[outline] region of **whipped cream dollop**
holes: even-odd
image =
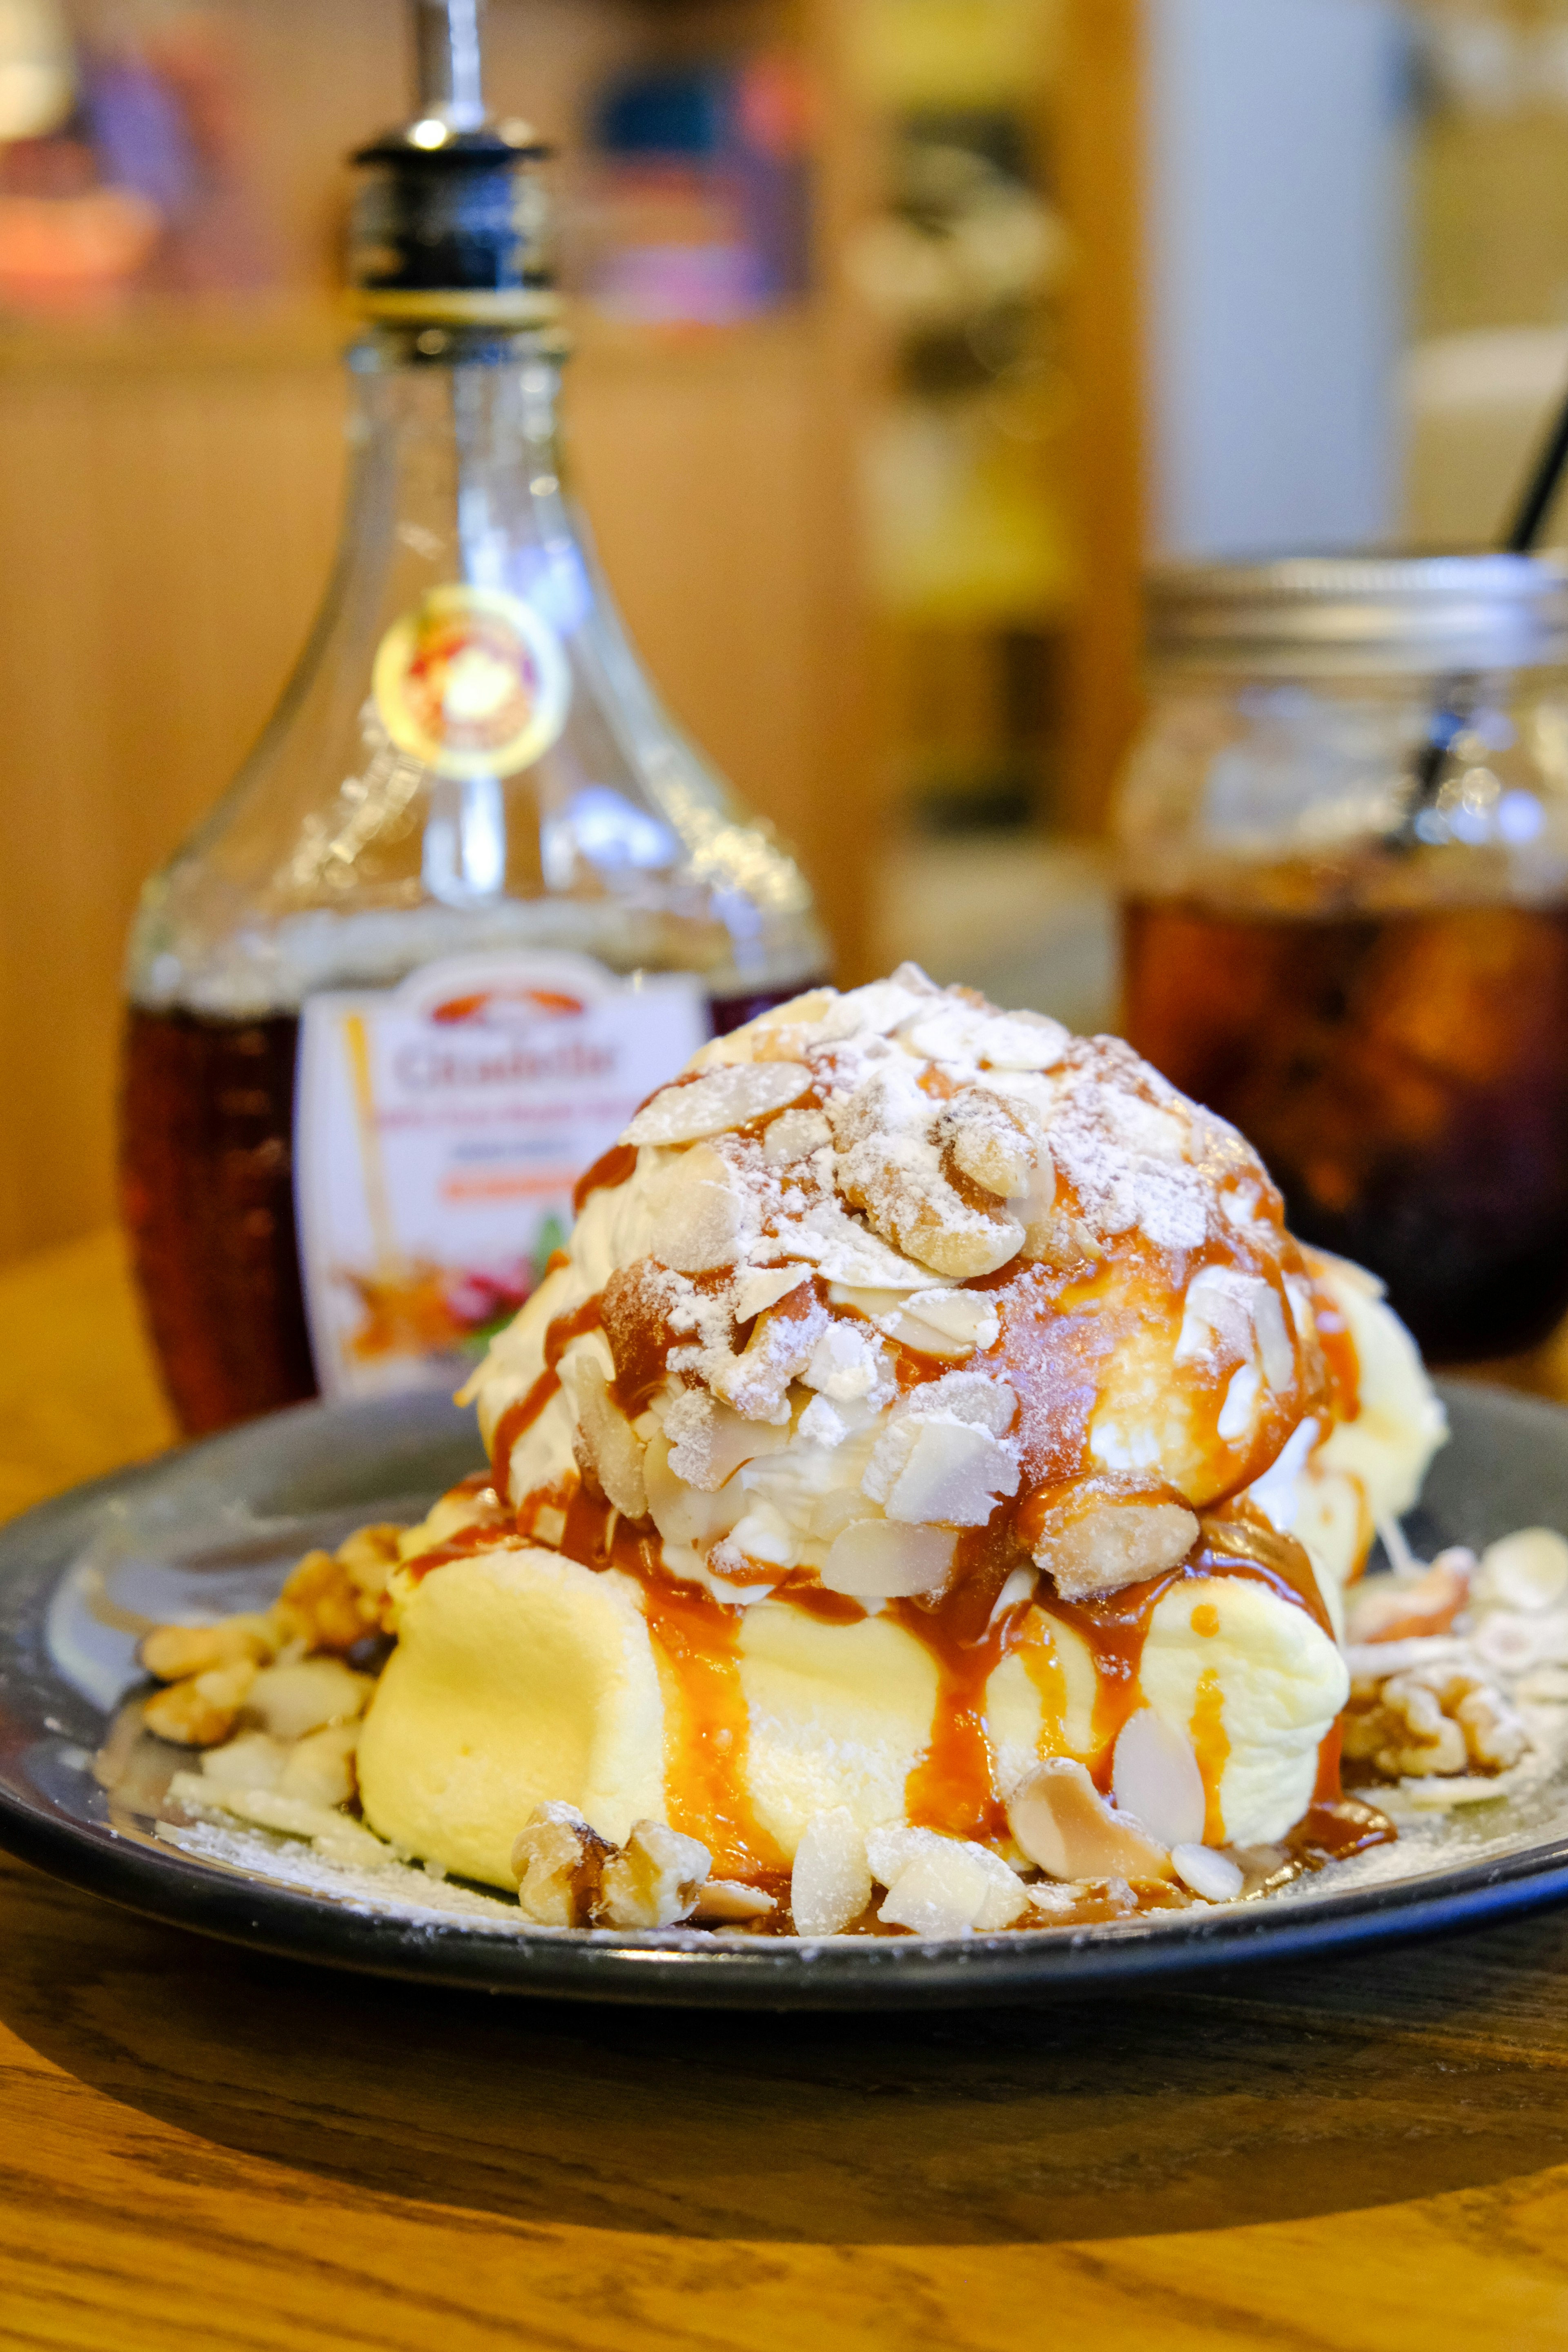
[[[572,1246],[489,1353],[471,1386],[498,1475],[525,1535],[564,1549],[583,1499],[649,1529],[667,1574],[744,1604],[794,1579],[871,1603],[1048,1572],[1061,1599],[1093,1598],[1186,1559],[1207,1508],[1242,1497],[1302,1542],[1329,1585],[1359,1566],[1377,1516],[1406,1507],[1442,1430],[1441,1416],[1407,1339],[1363,1276],[1304,1255],[1285,1230],[1279,1197],[1257,1155],[1234,1129],[1180,1095],[1118,1039],[1078,1039],[1046,1015],[1005,1012],[906,965],[889,980],[845,993],[818,990],[711,1044],[646,1105],[584,1187]],[[1356,1372],[1370,1363],[1394,1397],[1384,1431]]]

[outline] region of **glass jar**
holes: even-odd
[[[1516,1351],[1542,1339],[1568,1307],[1568,567],[1552,558],[1483,556],[1312,559],[1164,570],[1151,583],[1151,712],[1121,790],[1116,820],[1123,914],[1124,1033],[1171,1080],[1241,1128],[1266,1158],[1300,1237],[1373,1268],[1431,1360],[1459,1363]]]

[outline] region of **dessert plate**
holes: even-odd
[[[73,1492],[0,1529],[0,1843],[56,1875],[163,1920],[271,1952],[385,1975],[536,1996],[699,2005],[840,2008],[1016,2000],[1210,1966],[1289,1957],[1477,1921],[1568,1896],[1568,1771],[1530,1791],[1436,1817],[1386,1846],[1252,1903],[1089,1927],[1016,1931],[952,1942],[870,1938],[810,1942],[675,1930],[647,1934],[539,1931],[498,1895],[405,1867],[359,1873],[326,1864],[298,1843],[244,1829],[159,1829],[163,1785],[181,1758],[135,1730],[121,1702],[139,1685],[133,1644],[143,1623],[264,1604],[302,1551],[372,1519],[412,1519],[479,1461],[473,1418],[433,1396],[299,1407]],[[1568,1410],[1472,1384],[1443,1387],[1454,1432],[1407,1526],[1416,1550],[1489,1540],[1529,1523],[1568,1530]]]

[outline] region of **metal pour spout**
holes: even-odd
[[[413,0],[417,102],[421,120],[439,122],[451,131],[469,131],[482,127],[487,120],[483,93],[479,16],[484,0]]]

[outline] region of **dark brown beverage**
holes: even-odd
[[[121,1102],[121,1198],[145,1313],[171,1402],[185,1433],[196,1436],[316,1394],[295,1227],[292,1147],[298,1016],[289,1013],[244,1022],[132,1008],[129,1017]],[[724,1034],[798,991],[712,1000],[715,1033]]]
[[[1568,1308],[1568,910],[1491,906],[1337,919],[1247,918],[1186,903],[1130,905],[1124,924],[1125,1034],[1173,1082],[1235,1123],[1260,1151],[1285,1196],[1289,1223],[1300,1237],[1367,1265],[1387,1282],[1391,1301],[1433,1361],[1459,1363],[1512,1352],[1542,1340]]]

